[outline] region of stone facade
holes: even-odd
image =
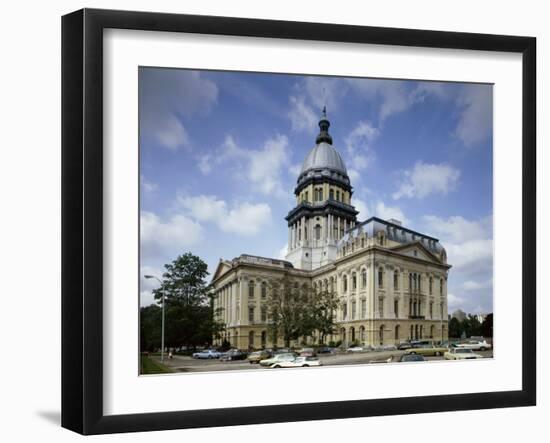
[[[436,238],[407,229],[398,220],[384,220],[373,217],[359,224],[356,219],[357,212],[352,205],[352,188],[342,159],[332,144],[332,139],[328,133],[329,122],[324,114],[319,124],[321,129],[316,145],[308,155],[297,181],[295,192],[297,205],[286,218],[289,232],[287,261],[246,255],[242,255],[232,260],[221,260],[212,279],[214,306],[226,328],[223,337],[234,347],[245,349],[282,346],[282,342],[272,343],[269,336],[266,301],[272,282],[286,278],[295,284],[333,292],[340,302],[340,307],[335,314],[335,333],[324,342],[340,342],[345,346],[354,343],[365,345],[393,345],[411,339],[429,338],[439,341],[448,339],[447,304],[447,278],[450,267],[447,263],[445,250]],[[317,343],[319,338],[314,336],[301,339],[309,344]]]

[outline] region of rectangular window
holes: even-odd
[[[398,290],[398,274],[396,271],[394,274],[394,290]]]
[[[361,318],[366,318],[366,300],[361,300]]]
[[[266,298],[267,290],[267,286],[264,284],[263,283],[261,290],[261,295],[262,299],[265,299]]]
[[[250,323],[254,322],[254,307],[249,307],[248,314],[248,319]]]
[[[248,293],[249,298],[254,298],[254,283],[249,283],[249,295]]]
[[[440,279],[440,296],[443,296],[443,279]]]
[[[366,271],[363,271],[362,276],[362,287],[365,288],[366,288],[367,282],[367,275]]]
[[[343,319],[346,320],[347,318],[347,304],[344,304],[342,307],[342,311]]]
[[[356,318],[356,303],[354,300],[352,303],[352,311],[351,318],[354,319]]]
[[[379,317],[382,318],[384,317],[384,300],[381,296],[381,298],[379,298]]]
[[[395,317],[398,318],[399,316],[399,307],[398,300],[395,300],[394,303],[394,309]]]
[[[266,322],[267,318],[267,311],[265,307],[262,307],[261,312],[261,320],[262,322]]]
[[[383,286],[383,273],[382,269],[379,269],[378,274],[378,285],[381,289]]]
[[[430,305],[429,309],[430,317],[431,318],[433,318],[433,302],[431,302]]]

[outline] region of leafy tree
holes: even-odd
[[[311,286],[304,285],[300,286],[286,275],[280,279],[271,282],[266,301],[267,314],[269,318],[268,331],[273,342],[277,342],[278,337],[282,337],[286,347],[290,346],[290,341],[310,336],[316,331],[320,333],[321,341],[324,341],[325,336],[333,332],[334,322],[334,311],[338,306],[337,300],[333,293],[326,291],[315,292]]]
[[[481,335],[483,335],[483,337],[493,337],[493,314],[491,313],[486,316],[486,317],[481,325]]]
[[[462,333],[462,327],[461,323],[456,317],[452,317],[450,321],[449,322],[449,337],[460,337]]]
[[[141,307],[140,312],[140,347],[141,351],[153,352],[160,348],[161,340],[161,313],[162,309],[156,305],[149,305],[151,306]]]
[[[223,325],[217,322],[212,300],[206,282],[208,274],[206,263],[190,252],[179,256],[170,263],[164,266],[166,270],[163,274],[161,287],[153,291],[154,298],[158,303],[162,303],[163,292],[165,299],[165,346],[170,347],[179,347],[184,346],[191,347],[210,344],[213,337],[219,336]]]

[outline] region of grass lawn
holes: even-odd
[[[153,374],[170,373],[175,372],[170,368],[156,361],[150,357],[147,357],[141,354],[141,358],[140,373],[143,374]]]

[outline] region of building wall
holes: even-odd
[[[324,341],[342,341],[345,346],[355,342],[366,345],[388,345],[415,338],[431,338],[438,340],[448,340],[447,303],[447,265],[430,262],[425,259],[393,252],[385,247],[371,242],[341,257],[331,264],[314,271],[306,271],[266,265],[238,265],[215,281],[215,308],[222,308],[221,319],[226,325],[225,337],[231,345],[242,349],[268,347],[274,346],[269,337],[266,320],[262,320],[262,307],[266,299],[262,295],[262,284],[266,283],[269,292],[269,281],[280,278],[285,274],[301,285],[305,283],[319,289],[330,289],[331,284],[342,305],[336,312],[335,333]],[[410,284],[413,275],[420,281],[419,285]],[[366,285],[362,280],[366,272]],[[310,343],[319,337],[309,338]],[[281,339],[276,346],[283,346]],[[265,340],[261,339],[265,332]],[[430,277],[432,282],[430,292]]]

